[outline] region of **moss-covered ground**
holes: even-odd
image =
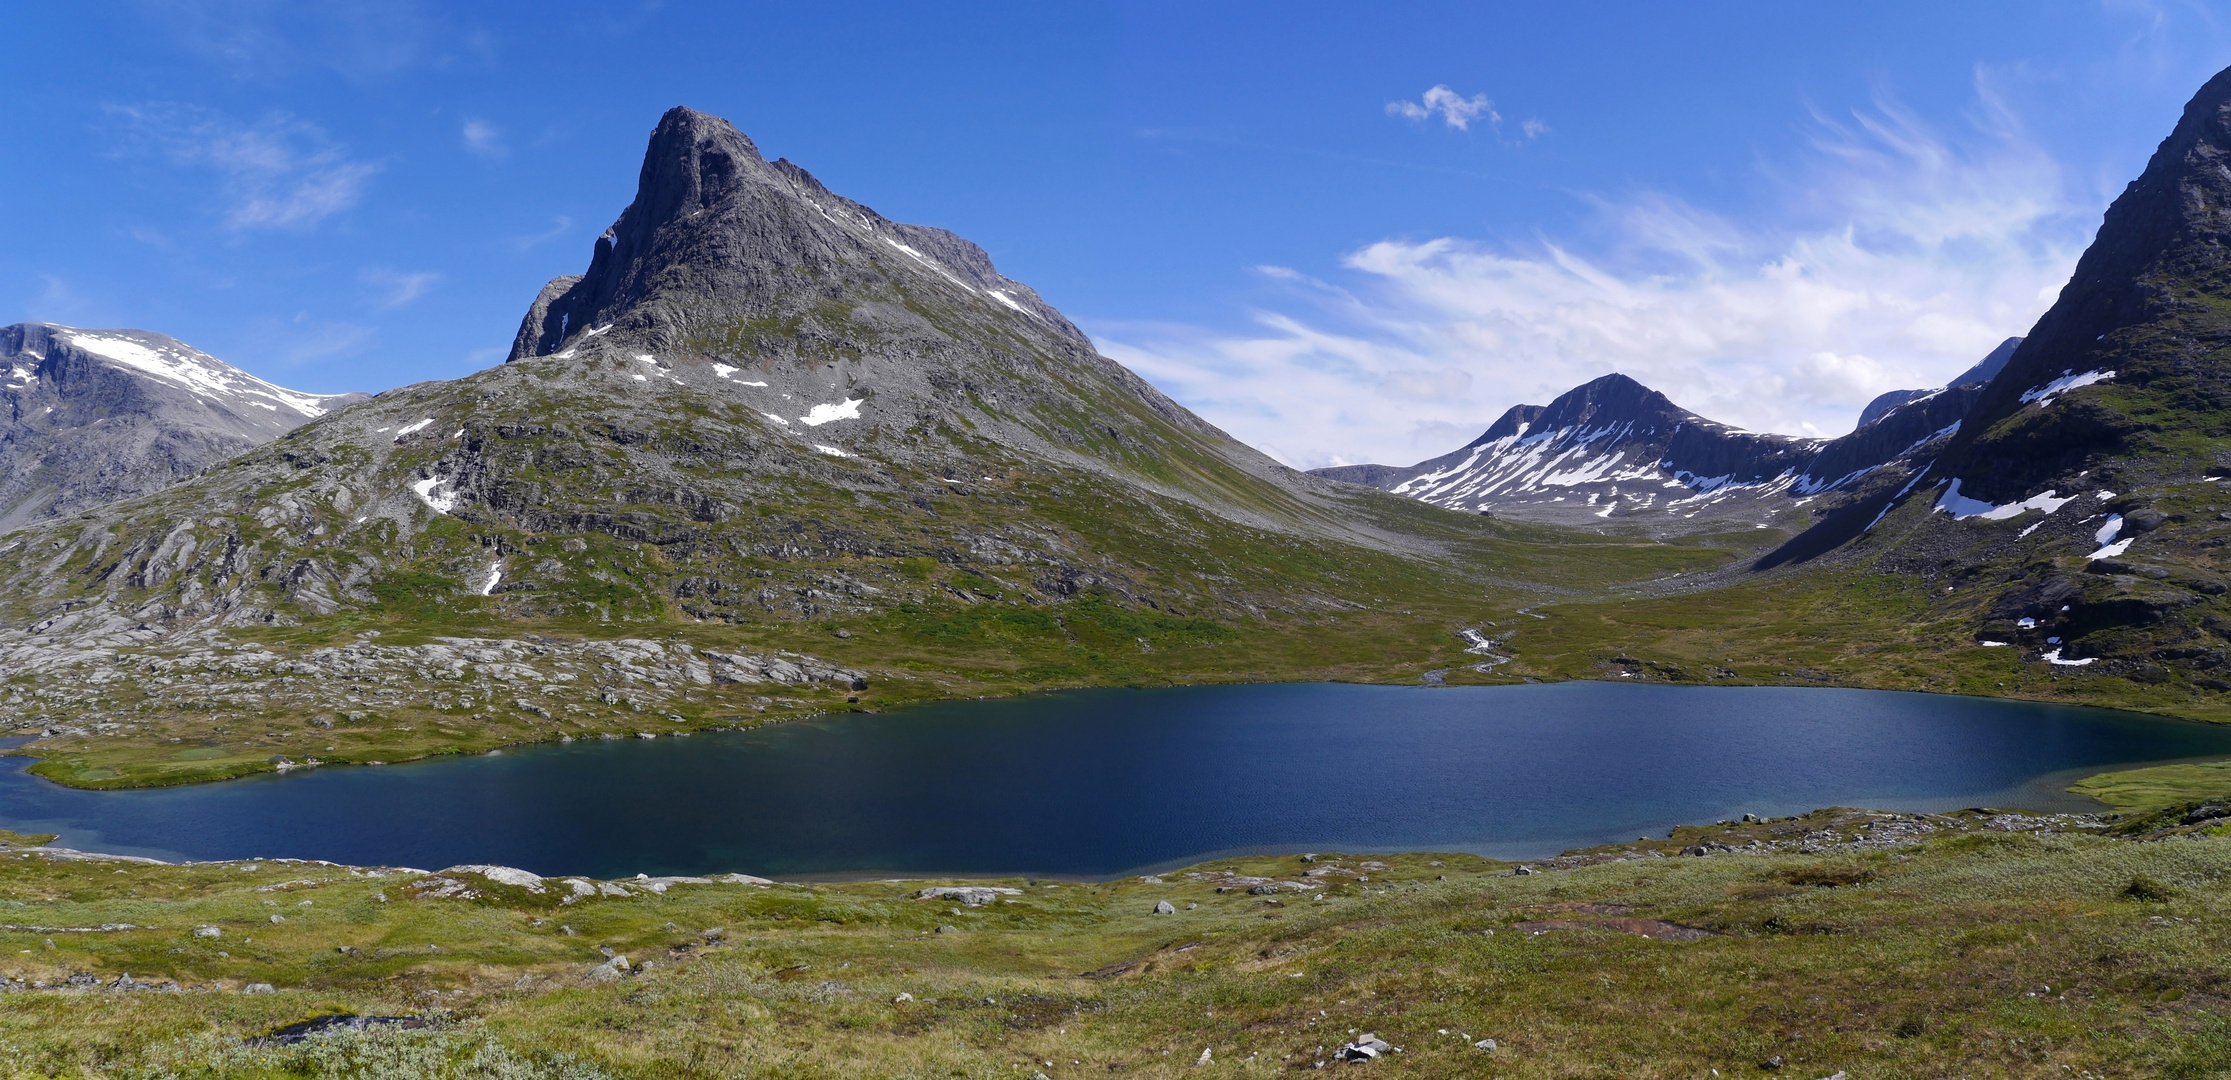
[[[1222,861],[1150,882],[986,882],[1020,891],[981,906],[914,898],[923,882],[689,886],[572,903],[484,882],[480,899],[412,899],[414,874],[297,863],[176,866],[65,860],[28,850],[0,855],[0,971],[21,986],[78,982],[102,989],[18,989],[0,996],[0,1062],[18,1076],[956,1077],[1265,1076],[1316,1070],[1342,1043],[1371,1032],[1402,1050],[1354,1069],[1385,1076],[1676,1077],[1779,1075],[1873,1077],[2218,1076],[2231,1069],[2223,953],[2231,943],[2231,838],[2201,835],[2152,842],[1992,831],[1976,819],[1905,849],[1681,857],[1673,845],[1847,827],[1849,813],[1682,832],[1678,839],[1606,853],[1635,858],[1513,876],[1508,865],[1463,855],[1264,857]],[[307,1019],[343,1013],[414,1018],[428,1027],[330,1035],[287,1047],[244,1042]],[[1225,872],[1317,884],[1264,897],[1233,886]],[[108,990],[127,971],[138,984],[181,983],[182,992]],[[634,974],[598,978],[608,950],[627,957]],[[122,923],[140,928],[71,934],[64,929]]]

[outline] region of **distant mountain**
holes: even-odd
[[[1702,418],[1628,377],[1613,373],[1571,390],[1547,406],[1515,405],[1479,438],[1453,452],[1407,468],[1359,464],[1313,470],[1318,476],[1371,486],[1449,508],[1571,524],[1612,521],[1645,523],[1655,531],[1688,530],[1701,523],[1809,524],[1810,505],[1826,497],[1822,510],[1837,505],[1842,494],[1890,470],[1902,479],[1901,465],[1952,434],[1981,389],[1973,383],[1920,392],[1880,410],[1852,434],[1828,441],[1748,432]],[[2004,345],[1962,378],[2003,361]]]
[[[2005,340],[1980,362],[1948,382],[1947,387],[1979,386],[1988,382],[2004,367],[2023,338],[2016,336]],[[1891,409],[1945,389],[1941,387],[1934,390],[1896,390],[1887,392],[1875,398],[1862,410],[1856,426],[1864,427],[1886,414]]]
[[[85,330],[41,322],[0,327],[0,494],[0,532],[43,518],[69,515],[99,505],[167,487],[214,464],[272,440],[309,421],[366,398],[365,394],[313,395],[278,387],[167,336],[140,330]]]

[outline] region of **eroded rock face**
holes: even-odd
[[[139,330],[86,330],[50,324],[24,323],[0,328],[0,531],[167,487],[309,421],[366,398],[363,394],[311,395],[275,386],[166,336]]]

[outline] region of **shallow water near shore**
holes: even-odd
[[[1222,854],[1275,851],[1458,851],[1527,859],[1749,813],[1775,817],[1832,805],[1923,811],[1985,806],[2086,812],[2100,805],[2060,789],[2080,775],[2139,764],[2231,754],[2231,728],[2088,708],[1898,692],[1789,687],[1690,687],[1578,682],[1562,684],[1434,689],[1333,684],[1278,684],[1068,692],[816,719],[746,731],[524,747],[496,754],[383,767],[330,768],[171,789],[95,792],[63,788],[24,773],[25,759],[0,762],[0,828],[61,834],[62,846],[173,859],[304,857],[361,865],[499,864],[604,877],[737,871],[789,878],[943,874],[1105,877],[1187,864]]]

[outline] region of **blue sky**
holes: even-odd
[[[645,136],[663,108],[684,103],[731,118],[761,146],[891,217],[959,231],[1084,326],[1107,350],[1227,429],[1296,465],[1420,459],[1469,440],[1501,411],[1617,369],[1706,415],[1757,429],[1835,435],[1874,392],[1940,382],[2042,313],[2112,197],[2137,171],[2199,83],[2231,62],[2231,22],[2205,6],[2174,3],[1319,5],[904,5],[145,2],[6,6],[0,36],[18,45],[0,101],[11,164],[0,172],[0,318],[158,329],[288,386],[330,392],[453,377],[496,362],[540,283],[584,268],[591,242],[629,200]]]

